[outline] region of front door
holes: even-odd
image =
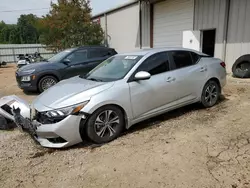
[[[164,108],[169,104],[175,100],[175,79],[172,72],[170,70],[171,68],[167,52],[161,52],[151,56],[142,63],[139,67],[134,74],[140,71],[146,71],[150,73],[152,77],[148,80],[134,81],[129,82],[130,91],[131,99],[131,105],[132,105],[134,120],[141,117],[150,115],[156,113]]]
[[[65,58],[69,60],[69,62],[64,70],[62,70],[63,72],[62,77],[63,75],[63,79],[65,79],[78,75],[80,75],[83,71],[88,70],[90,69],[88,64],[87,61],[88,61],[87,54],[87,50],[85,49],[81,50],[78,50],[72,53],[68,56]]]

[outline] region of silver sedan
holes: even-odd
[[[221,60],[196,51],[180,48],[167,48],[165,49],[157,49],[143,50],[136,52],[116,55],[106,60],[86,75],[81,75],[60,82],[37,97],[31,106],[31,114],[27,122],[27,117],[22,117],[22,111],[28,111],[23,108],[19,113],[19,118],[15,118],[20,127],[29,130],[34,138],[44,147],[60,148],[70,146],[81,142],[87,137],[93,142],[99,144],[109,142],[117,138],[123,130],[128,128],[137,123],[147,119],[190,104],[199,102],[206,108],[214,106],[218,102],[222,89],[226,83],[226,76],[225,63]],[[14,110],[14,117],[19,112]],[[11,101],[19,101],[16,98]]]

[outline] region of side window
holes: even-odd
[[[67,58],[68,59],[72,62],[70,63],[80,63],[85,61],[86,59],[87,61],[87,51],[85,50],[79,50],[77,51],[76,51],[69,55]]]
[[[109,49],[101,48],[99,49],[90,49],[88,55],[89,58],[97,58],[104,57],[112,55],[112,54]]]
[[[101,57],[111,56],[113,54],[111,50],[109,49],[101,49]]]
[[[92,58],[90,59],[95,58],[101,57],[101,53],[100,49],[89,49],[88,52],[88,58]]]
[[[177,69],[193,65],[193,62],[190,52],[186,51],[172,51],[174,52],[169,52],[171,53],[176,66],[176,70]]]
[[[193,52],[191,52],[192,60],[193,60],[193,64],[195,64],[200,60],[200,56],[197,54]]]
[[[114,49],[110,49],[109,52],[112,56],[113,55],[117,54],[117,53]]]
[[[151,56],[142,63],[138,69],[137,72],[140,71],[146,71],[153,75],[159,74],[164,72],[169,71],[169,62],[167,52],[160,52],[162,53],[155,54]]]

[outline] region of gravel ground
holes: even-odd
[[[181,188],[193,187],[198,188],[245,188],[250,187],[250,117],[248,113],[250,106],[250,81],[228,78],[228,84],[224,90],[224,96],[218,105],[210,109],[202,109],[197,105],[192,105],[152,119],[135,126],[118,139],[108,144],[98,147],[87,144],[82,144],[68,149],[60,150],[45,149],[35,144],[29,136],[16,130],[10,131],[0,131],[0,187],[32,187],[68,187],[141,187],[150,188],[154,187]],[[13,66],[0,69],[0,94],[5,95],[15,94],[31,102],[35,95],[26,95],[15,85],[14,70]]]

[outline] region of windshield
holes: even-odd
[[[90,80],[105,82],[114,81],[124,78],[125,76],[133,67],[142,57],[143,56],[129,55],[130,56],[124,55],[116,55],[106,60],[87,74],[84,78]]]
[[[49,59],[47,60],[50,62],[56,62],[60,61],[64,58],[70,53],[73,51],[71,50],[67,50],[60,52],[55,55]]]

